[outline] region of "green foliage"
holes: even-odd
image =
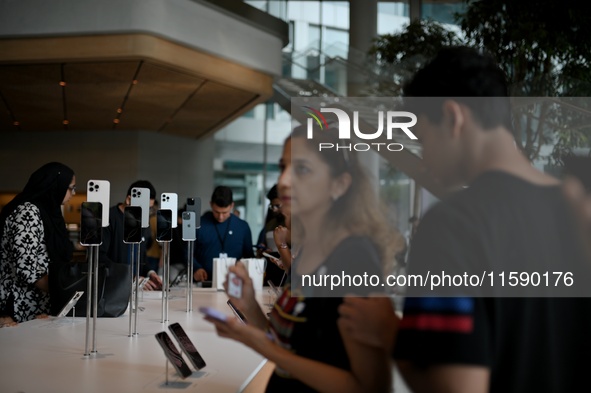
[[[512,96],[539,97],[591,97],[591,91],[591,33],[591,24],[588,16],[574,0],[530,0],[526,1],[504,0],[466,0],[465,12],[457,15],[458,21],[464,35],[462,38],[433,21],[416,21],[409,24],[401,33],[384,35],[376,39],[370,53],[377,61],[379,78],[372,83],[374,95],[399,95],[404,82],[442,47],[461,44],[473,46],[485,50],[493,55],[507,74]],[[550,163],[559,164],[564,156],[572,153],[575,148],[589,145],[591,134],[590,127],[567,128],[557,123],[564,118],[564,113],[554,105],[540,102],[535,108],[527,107],[517,113],[516,134],[524,152],[532,161],[543,157],[542,147],[550,144],[555,148],[547,157]],[[589,115],[591,110],[583,100],[578,103],[583,106],[577,114],[569,114],[568,121]]]
[[[442,48],[448,46],[458,45],[462,42],[455,33],[446,29],[436,22],[430,20],[412,21],[401,33],[382,35],[375,39],[369,53],[376,61],[378,78],[373,84],[372,95],[381,96],[395,96],[400,95],[404,82],[409,78]]]
[[[511,89],[510,96],[550,97],[590,96],[591,76],[589,65],[591,58],[591,41],[580,38],[591,36],[591,26],[588,17],[575,1],[535,0],[523,1],[491,0],[481,1],[467,0],[466,12],[458,16],[468,44],[486,50],[494,56],[506,73]],[[562,157],[571,154],[573,149],[587,145],[590,133],[588,127],[565,128],[556,123],[560,121],[570,123],[577,114],[565,116],[564,111],[546,103],[539,103],[535,110],[516,114],[529,117],[517,122],[521,146],[531,161],[541,158],[541,148],[552,143],[554,147],[548,158],[551,164],[561,164]]]

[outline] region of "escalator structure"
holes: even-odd
[[[290,77],[283,77],[276,80],[273,85],[274,93],[273,99],[297,121],[301,124],[305,124],[309,116],[302,106],[292,105],[292,99],[297,98],[296,103],[310,99],[316,104],[326,102],[326,106],[344,110],[353,120],[353,112],[358,112],[358,123],[360,131],[367,134],[374,133],[378,128],[378,111],[395,110],[400,101],[399,97],[346,97],[340,94],[330,87],[313,79],[306,79]],[[377,153],[384,157],[389,163],[415,181],[417,185],[423,187],[436,197],[440,198],[446,194],[445,189],[435,181],[424,168],[420,154],[421,148],[417,142],[409,138],[405,133],[398,129],[394,129],[392,139],[388,140],[384,131],[381,137],[370,142],[387,144],[400,143],[405,147],[400,151],[389,151],[382,147]],[[322,65],[344,67],[347,72],[354,72],[367,78],[378,78],[377,74],[372,75],[371,66],[365,67],[353,64],[340,56],[325,56]],[[294,58],[305,56],[285,56],[284,60],[305,70],[306,75],[315,74],[314,70],[297,63]],[[360,142],[365,144],[369,141],[360,139],[356,141],[352,139],[351,143]],[[391,101],[392,105],[384,106],[384,102]]]

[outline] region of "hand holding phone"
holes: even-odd
[[[243,280],[237,275],[233,272],[229,272],[228,275],[228,295],[237,298],[241,298],[242,296],[243,284]]]
[[[227,316],[227,315],[218,310],[214,308],[208,307],[200,307],[199,310],[202,313],[206,316],[216,320],[220,322],[226,323],[228,321]]]
[[[282,269],[284,268],[284,266],[281,260],[281,259],[278,258],[268,253],[264,252],[261,254],[266,257],[270,259],[271,263],[272,262]]]

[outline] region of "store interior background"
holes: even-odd
[[[464,5],[456,1],[246,1],[238,8],[230,1],[103,1],[96,4],[88,0],[64,1],[54,4],[25,0],[0,3],[0,106],[0,206],[4,206],[24,185],[31,172],[47,161],[60,161],[74,168],[77,178],[77,194],[64,209],[65,218],[74,231],[79,221],[79,205],[84,199],[87,179],[103,179],[111,181],[111,205],[124,201],[128,185],[138,179],[149,179],[159,192],[177,192],[180,201],[195,196],[202,197],[204,212],[213,188],[219,184],[233,188],[237,208],[249,224],[255,238],[262,226],[267,209],[266,192],[277,181],[279,160],[283,142],[293,125],[291,115],[276,99],[275,87],[284,77],[311,81],[338,95],[354,95],[356,60],[363,58],[373,35],[399,31],[413,18],[431,18],[456,31],[453,15]],[[435,198],[425,190],[417,194],[415,181],[405,173],[395,170],[380,156],[372,162],[377,187],[399,229],[404,232],[417,203],[428,205]],[[165,49],[130,49],[130,54],[112,53],[102,47],[113,39],[140,46],[136,34],[157,37],[148,43],[155,48],[163,37],[167,41]],[[61,87],[61,76],[77,76],[92,76],[91,87],[77,91],[81,101],[70,103],[76,84],[71,78]],[[200,100],[190,101],[203,91],[202,80],[220,84]],[[144,73],[150,81],[149,91],[134,101],[133,93],[142,87]],[[77,38],[88,39],[78,49],[68,52],[62,46]],[[47,47],[42,59],[34,47],[52,39],[57,48]],[[91,121],[95,108],[107,121]],[[84,93],[95,94],[95,87],[107,93],[84,99]],[[142,73],[137,79],[138,56],[149,52],[148,58],[139,58]],[[159,80],[161,68],[168,72],[168,79]],[[216,118],[198,117],[201,110]],[[195,50],[184,58],[184,48]],[[75,115],[80,115],[82,126],[77,126]],[[90,64],[95,68],[75,68]],[[174,127],[178,118],[182,126]]]

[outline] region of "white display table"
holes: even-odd
[[[167,331],[172,338],[166,324],[161,323],[161,299],[148,292],[140,297],[138,321],[138,336],[128,338],[129,314],[116,318],[98,318],[96,334],[98,355],[84,356],[86,317],[39,319],[20,324],[16,327],[0,329],[0,392],[11,392],[77,393],[86,392],[190,392],[197,391],[210,393],[241,392],[265,364],[265,359],[242,344],[218,337],[212,324],[206,322],[197,310],[201,306],[213,306],[232,316],[231,310],[226,304],[227,297],[224,293],[203,289],[195,289],[193,295],[194,312],[186,313],[185,290],[173,287],[169,302],[169,323],[179,321],[208,365],[204,369],[183,380],[178,377],[173,367],[169,365],[169,385],[165,384],[165,357],[154,336],[157,332]],[[258,387],[249,386],[247,391],[261,391],[266,381],[261,382],[259,377]],[[267,303],[267,293],[262,292],[260,302]]]

